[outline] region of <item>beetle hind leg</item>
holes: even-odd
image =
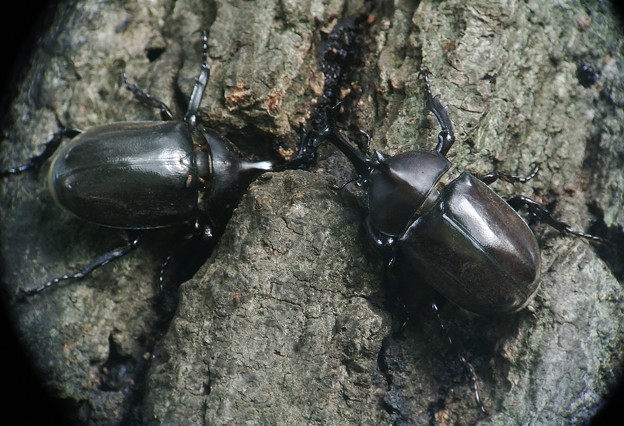
[[[67,274],[55,278],[33,289],[25,289],[19,288],[18,293],[19,297],[23,298],[40,293],[64,281],[78,279],[82,279],[96,269],[112,261],[124,256],[136,248],[140,240],[140,235],[129,238],[128,242],[124,245],[114,249],[101,255],[86,265],[81,269],[75,273]]]
[[[602,243],[608,243],[608,241],[602,238],[581,231],[575,230],[568,224],[562,221],[555,219],[542,205],[527,197],[519,195],[521,196],[514,196],[506,202],[516,211],[523,207],[526,207],[528,211],[540,221],[563,233],[586,239],[593,242]]]
[[[177,290],[178,284],[192,278],[197,270],[203,265],[212,252],[218,237],[213,233],[213,229],[210,225],[196,219],[191,230],[183,232],[173,239],[168,249],[167,254],[161,264],[158,276],[159,286],[161,294],[166,297],[171,288]],[[172,274],[173,279],[167,281],[166,276]],[[169,285],[169,281],[173,281],[173,285]],[[167,272],[173,268],[174,272]]]
[[[64,138],[72,138],[81,133],[81,130],[70,128],[62,128],[58,132],[54,133],[51,139],[45,143],[45,148],[41,153],[28,159],[24,164],[4,170],[0,170],[0,179],[11,175],[19,174],[28,170],[40,168],[42,164],[54,154]]]
[[[436,302],[434,300],[431,304],[432,310],[445,337],[449,344],[456,354],[457,358],[464,367],[466,371],[469,375],[471,380],[476,404],[483,413],[487,415],[488,413],[481,399],[479,391],[479,381],[475,370],[471,363],[467,360],[458,347],[457,343],[452,338],[448,328],[441,315]]]

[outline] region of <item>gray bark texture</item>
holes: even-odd
[[[266,174],[251,185],[209,261],[180,288],[180,302],[170,323],[163,329],[158,317],[158,270],[169,241],[167,231],[151,232],[146,245],[79,281],[18,302],[17,289],[32,287],[77,268],[125,241],[119,232],[83,222],[58,208],[47,193],[45,169],[0,180],[0,231],[4,289],[14,325],[51,395],[77,424],[313,424],[559,425],[588,423],[621,379],[624,344],[623,284],[587,241],[563,235],[542,224],[534,228],[542,249],[542,286],[530,307],[516,314],[492,318],[473,315],[447,302],[440,313],[475,370],[487,416],[476,405],[470,377],[456,359],[426,301],[400,327],[385,294],[383,258],[367,242],[361,190],[351,184],[339,192],[331,187],[354,175],[341,153],[323,146],[318,164],[310,169]],[[121,82],[121,72],[172,107],[189,94],[200,66],[199,30],[209,29],[209,58],[213,70],[200,111],[201,122],[256,153],[272,149],[287,158],[295,152],[300,130],[323,87],[317,60],[322,39],[340,19],[370,13],[372,23],[361,47],[363,62],[348,89],[360,94],[349,106],[349,125],[370,131],[373,148],[390,154],[434,147],[438,124],[425,108],[420,69],[430,70],[433,90],[449,108],[458,139],[449,154],[454,174],[464,170],[479,175],[496,169],[526,175],[537,161],[541,166],[538,176],[525,184],[494,183],[491,187],[505,198],[521,193],[544,203],[557,199],[553,214],[582,231],[592,222],[588,204],[600,207],[605,225],[617,229],[624,221],[624,65],[621,23],[605,1],[422,1],[270,0],[242,1],[157,0],[115,1],[78,0],[60,4],[51,28],[41,40],[3,124],[0,168],[17,164],[38,152],[60,125],[82,128],[115,121],[158,120],[157,112],[137,103]],[[576,76],[579,62],[599,70],[597,83],[584,87]],[[427,286],[415,277],[414,286]]]

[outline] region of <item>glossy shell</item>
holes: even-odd
[[[198,191],[200,186],[190,130],[188,123],[170,121],[166,122],[134,122],[116,123],[90,128],[61,147],[51,165],[48,182],[52,195],[60,206],[79,217],[103,226],[133,229],[144,229],[170,226],[186,221],[196,213]]]
[[[420,273],[430,285],[446,298],[467,310],[482,314],[512,313],[526,306],[538,290],[541,265],[540,251],[535,236],[523,219],[511,207],[486,185],[468,173],[462,173],[458,178],[443,188],[437,202],[412,223],[396,244],[402,259],[409,261],[409,266]]]
[[[376,170],[371,173],[368,192],[369,214],[369,220],[373,228],[382,233],[389,236],[400,236],[406,228],[440,179],[450,169],[450,162],[441,153],[434,151],[410,151],[383,160],[383,170]]]

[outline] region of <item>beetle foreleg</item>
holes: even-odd
[[[591,241],[602,243],[607,243],[607,240],[590,234],[575,230],[568,224],[562,221],[556,219],[541,205],[535,201],[522,195],[513,197],[507,201],[512,208],[517,211],[521,208],[524,207],[539,220],[547,224],[560,232],[587,239]]]
[[[169,121],[173,120],[173,115],[169,107],[163,102],[159,99],[152,96],[148,94],[136,84],[129,82],[128,78],[126,73],[124,72],[122,76],[124,83],[126,87],[135,97],[138,101],[150,107],[158,108],[160,111],[161,120],[165,121]]]
[[[0,178],[9,176],[10,175],[18,174],[33,169],[38,169],[47,159],[51,157],[60,145],[62,141],[65,137],[72,138],[81,133],[83,131],[73,128],[63,128],[55,133],[49,141],[45,143],[45,147],[43,152],[27,160],[27,162],[17,167],[7,169],[7,170],[0,171]]]
[[[55,278],[33,289],[27,289],[25,290],[21,288],[17,291],[19,296],[31,296],[41,292],[63,281],[75,279],[82,279],[96,269],[106,264],[127,254],[131,251],[136,248],[140,240],[140,235],[133,238],[126,244],[122,246],[103,254],[92,261],[77,272],[70,274],[66,274]]]
[[[369,216],[364,222],[365,230],[370,240],[376,248],[386,255],[386,257],[388,260],[388,267],[390,268],[394,266],[395,260],[396,248],[395,244],[397,240],[396,238],[388,235],[383,234],[376,230],[371,222]]]
[[[445,155],[446,155],[454,143],[455,137],[451,120],[448,111],[448,107],[442,105],[439,99],[439,95],[433,96],[431,91],[429,79],[430,72],[427,70],[421,70],[419,74],[423,79],[425,86],[426,106],[435,116],[441,128],[441,130],[438,136],[438,143],[436,146],[435,150]]]

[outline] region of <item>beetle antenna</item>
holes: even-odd
[[[207,33],[205,30],[201,32],[202,50],[201,70],[199,75],[196,80],[190,99],[188,109],[183,120],[193,126],[196,126],[196,116],[210,76],[210,66],[208,62],[208,40]]]

